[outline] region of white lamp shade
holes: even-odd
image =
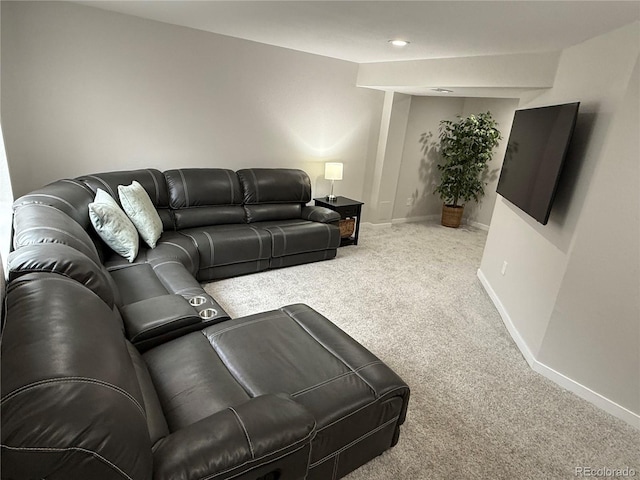
[[[343,163],[335,162],[326,162],[325,165],[325,179],[330,180],[342,180],[343,176]]]

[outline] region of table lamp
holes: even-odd
[[[327,196],[327,200],[334,201],[338,198],[334,194],[334,180],[343,180],[343,163],[335,162],[326,162],[325,165],[325,174],[324,178],[327,180],[331,180],[331,193]]]

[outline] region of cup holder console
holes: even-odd
[[[188,298],[189,304],[194,307],[198,307],[202,306],[207,307],[202,309],[198,313],[202,320],[208,320],[213,318],[218,315],[218,309],[208,307],[205,305],[208,301],[210,305],[210,303],[208,298],[202,295],[197,295]]]
[[[188,300],[190,305],[194,306],[198,306],[203,304],[208,300],[203,296],[193,296],[195,297],[190,297]]]
[[[217,310],[213,308],[207,308],[199,312],[200,317],[204,320],[208,320],[214,317],[218,314]]]

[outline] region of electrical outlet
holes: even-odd
[[[413,199],[412,197],[408,197],[406,201],[406,206],[412,206],[413,204]]]
[[[506,261],[504,261],[501,270],[501,274],[504,276],[506,273],[508,265],[508,262]]]

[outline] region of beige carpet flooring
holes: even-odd
[[[307,304],[322,313],[393,368],[411,387],[410,409],[397,446],[350,474],[347,480],[498,479],[576,479],[576,467],[623,469],[628,466],[640,479],[640,432],[532,371],[509,336],[495,308],[476,277],[487,233],[471,227],[450,229],[434,224],[400,224],[390,228],[362,228],[359,245],[341,248],[335,260],[265,272],[206,284],[206,288],[234,318],[299,302]]]

